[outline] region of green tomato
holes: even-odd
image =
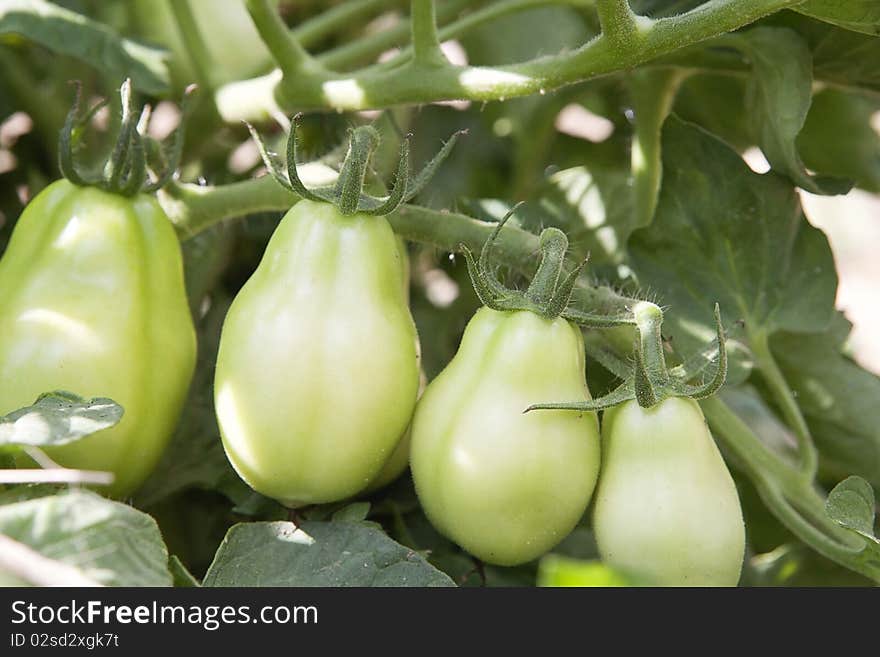
[[[369,494],[390,484],[403,474],[409,465],[411,441],[411,424],[406,430],[392,453],[385,463],[380,471],[362,492],[362,494]],[[424,370],[420,370],[419,397],[423,392],[428,382]],[[406,293],[408,297],[409,292],[407,284]]]
[[[224,447],[233,467],[252,488],[291,507],[342,500],[360,492],[377,476],[400,440],[412,416],[419,384],[419,353],[416,332],[401,283],[405,266],[394,234],[385,218],[360,214],[344,216],[331,204],[300,201],[283,218],[271,239],[261,263],[232,304],[222,330],[215,379],[215,404]]]
[[[28,405],[41,393],[62,388],[86,397],[107,396],[125,408],[120,424],[69,444],[45,449],[49,456],[66,467],[112,471],[116,481],[104,492],[119,497],[132,493],[154,468],[173,431],[186,396],[195,365],[196,337],[185,293],[181,249],[171,223],[154,198],[144,195],[128,198],[61,180],[50,185],[32,200],[21,215],[0,265],[0,414]]]
[[[532,560],[549,550],[569,533],[583,515],[595,485],[599,466],[599,433],[596,413],[546,410],[522,413],[530,404],[556,400],[577,401],[591,398],[585,382],[584,346],[580,330],[564,319],[548,320],[528,311],[500,312],[482,307],[469,322],[457,354],[426,390],[418,404],[412,425],[411,468],[418,497],[429,520],[439,531],[485,562],[509,566]]]
[[[699,405],[691,399],[672,397],[646,410],[632,400],[605,412],[603,420],[603,464],[595,501],[594,530],[600,553],[607,563],[656,585],[713,586],[735,586],[739,580],[744,552],[744,523],[735,485],[710,433]]]
[[[403,474],[409,464],[411,437],[411,430],[407,429],[388,458],[380,471],[361,492],[363,494],[368,494],[380,489],[390,484]]]

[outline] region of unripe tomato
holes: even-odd
[[[411,442],[411,424],[406,430],[380,471],[361,493],[368,494],[388,485],[400,477],[409,466]],[[419,397],[423,392],[428,382],[424,370],[420,370]],[[408,255],[405,255],[408,263]],[[407,286],[407,297],[408,295],[408,284]]]
[[[376,477],[398,443],[411,418],[419,385],[419,354],[416,332],[401,282],[404,266],[395,236],[385,218],[360,214],[344,216],[331,204],[303,200],[285,215],[272,237],[260,265],[233,302],[222,329],[215,380],[215,404],[225,451],[234,468],[252,488],[289,506],[338,501],[359,493]]]
[[[572,530],[585,511],[596,482],[599,464],[599,434],[596,413],[547,410],[522,413],[529,405],[549,400],[586,401],[590,396],[585,381],[584,347],[580,330],[564,319],[548,320],[528,311],[502,312],[483,307],[469,322],[456,356],[426,390],[417,406],[412,428],[411,467],[418,497],[429,520],[439,531],[485,562],[502,565],[515,565],[536,558],[554,546]]]
[[[603,463],[595,500],[594,525],[595,536],[602,558],[613,566],[641,577],[648,583],[657,585],[734,586],[739,580],[744,552],[744,525],[738,496],[732,479],[710,433],[699,405],[691,399],[671,397],[646,410],[632,400],[605,412],[603,420]]]
[[[61,180],[49,186],[33,199],[21,215],[0,265],[0,414],[28,405],[41,393],[58,389],[70,390],[83,397],[107,396],[125,408],[120,424],[70,444],[45,449],[50,457],[66,467],[113,471],[116,481],[103,492],[122,497],[134,491],[155,466],[175,427],[194,370],[196,353],[196,338],[184,288],[181,250],[171,223],[154,198],[144,195],[128,198]]]

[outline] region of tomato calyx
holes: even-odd
[[[59,168],[64,177],[76,186],[91,186],[124,196],[155,192],[170,181],[177,169],[183,148],[184,126],[191,107],[190,99],[196,88],[195,84],[187,87],[181,102],[181,117],[179,126],[173,133],[167,146],[145,135],[150,117],[150,106],[144,106],[139,114],[134,111],[131,80],[127,78],[120,87],[121,119],[114,146],[97,171],[77,161],[76,154],[86,127],[98,111],[109,103],[109,99],[101,100],[85,112],[81,112],[82,98],[82,84],[78,81],[74,82],[76,89],[74,101],[59,135]],[[153,166],[150,160],[157,162],[159,166]]]
[[[379,144],[380,139],[378,131],[370,125],[359,126],[350,130],[348,150],[335,184],[309,188],[304,184],[299,176],[296,162],[297,149],[296,138],[302,115],[297,113],[293,118],[286,151],[286,172],[269,151],[263,139],[251,124],[246,124],[259,150],[262,159],[269,172],[281,186],[305,199],[334,204],[343,215],[363,214],[384,216],[393,212],[403,203],[410,201],[421,191],[453,148],[459,136],[466,134],[465,130],[454,133],[438,152],[417,175],[412,176],[409,167],[409,145],[412,134],[405,135],[400,149],[394,182],[389,195],[381,197],[368,194],[364,191],[365,180],[371,158]]]
[[[541,232],[539,239],[541,258],[538,268],[525,292],[506,287],[499,281],[490,262],[490,252],[504,226],[522,204],[521,202],[512,207],[496,225],[476,258],[468,246],[462,243],[458,249],[464,253],[473,287],[483,305],[498,311],[530,311],[549,319],[562,317],[580,325],[595,328],[603,328],[636,323],[629,310],[610,312],[597,308],[587,311],[570,306],[571,297],[578,277],[587,263],[587,258],[566,274],[563,269],[568,246],[568,239],[564,232],[554,227],[548,227]]]
[[[666,366],[661,328],[664,313],[657,305],[647,301],[643,301],[636,304],[633,310],[638,336],[634,346],[634,358],[622,383],[609,393],[596,399],[579,402],[545,403],[535,404],[527,408],[525,412],[544,409],[567,410],[601,410],[635,399],[642,408],[650,408],[670,397],[687,397],[697,400],[711,396],[719,390],[726,379],[727,369],[726,343],[719,305],[715,303],[714,314],[716,328],[717,356],[709,363],[714,365],[714,372],[695,385],[688,382],[703,375],[707,365],[694,369],[683,364],[670,369]]]

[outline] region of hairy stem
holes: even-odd
[[[194,68],[197,82],[200,88],[212,94],[216,86],[216,81],[214,73],[216,66],[209,52],[205,41],[197,23],[190,4],[191,0],[178,0],[170,3],[181,39]]]
[[[273,5],[269,0],[246,0],[246,6],[259,33],[286,79],[310,73],[314,75],[319,75],[319,68],[312,58],[299,43],[295,37],[288,29]]]
[[[630,8],[628,0],[596,0],[596,9],[602,30],[602,34],[611,41],[623,44],[632,39],[638,30],[637,18]],[[639,18],[648,23],[650,19]]]
[[[614,41],[607,34],[596,37],[577,50],[500,67],[438,66],[426,75],[423,69],[404,66],[389,70],[369,70],[348,74],[322,74],[286,76],[279,82],[277,75],[261,78],[264,88],[250,99],[251,103],[239,102],[236,109],[242,120],[266,115],[262,105],[274,96],[285,111],[316,109],[361,110],[407,104],[461,99],[465,100],[488,101],[532,94],[634,67],[677,50],[742,27],[768,14],[796,4],[800,0],[712,0],[682,15],[655,20],[621,40]],[[221,108],[223,116],[232,115]],[[251,86],[252,93],[259,88]]]
[[[422,65],[442,65],[446,60],[440,48],[440,43],[437,30],[434,0],[411,0],[411,40],[413,47],[413,58],[416,63]]]
[[[270,175],[254,179],[220,186],[205,186],[173,181],[158,193],[159,201],[175,225],[181,239],[186,239],[224,220],[267,211],[286,211],[299,200],[298,196],[279,185]],[[453,212],[443,212],[405,203],[387,217],[395,233],[408,240],[422,243],[450,252],[459,252],[462,245],[479,252],[496,225]],[[514,226],[504,226],[493,245],[493,257],[521,274],[533,274],[540,252],[540,237]],[[587,275],[583,274],[578,278],[572,297],[575,303],[607,313],[627,314],[637,301],[620,295],[606,287],[595,287]]]

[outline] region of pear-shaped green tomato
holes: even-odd
[[[343,500],[363,490],[382,469],[411,420],[419,384],[419,357],[417,337],[401,281],[405,269],[395,236],[384,217],[362,215],[344,216],[331,204],[300,201],[283,218],[271,239],[261,263],[232,304],[222,329],[215,380],[215,406],[227,457],[242,478],[257,491],[290,506]]]
[[[509,566],[532,560],[552,548],[572,530],[585,511],[596,482],[600,459],[598,425],[595,413],[548,410],[522,412],[531,404],[555,400],[576,401],[591,398],[585,382],[584,344],[579,329],[563,319],[548,320],[528,311],[502,312],[482,307],[469,322],[456,356],[426,390],[417,406],[412,428],[411,467],[418,497],[428,518],[439,531],[485,562]]]
[[[195,366],[196,338],[185,293],[180,246],[170,221],[152,196],[142,195],[128,198],[61,180],[50,185],[30,202],[19,219],[0,265],[0,414],[31,404],[40,393],[63,388],[84,397],[110,397],[125,408],[120,424],[69,444],[45,449],[52,458],[66,467],[112,471],[116,478],[112,486],[101,491],[119,497],[133,492],[155,466],[175,427]]]
[[[606,562],[643,579],[648,584],[668,586],[735,586],[739,580],[744,552],[744,524],[735,485],[710,433],[699,405],[691,399],[671,397],[648,409],[630,401],[605,412],[603,420],[603,462],[595,503],[594,530],[600,553]]]

